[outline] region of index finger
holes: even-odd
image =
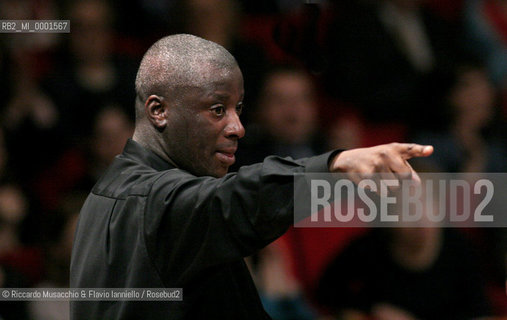
[[[397,147],[398,151],[404,160],[409,159],[415,157],[426,157],[432,154],[434,149],[433,150],[433,146],[429,145],[422,145],[411,143],[401,143],[397,145]]]

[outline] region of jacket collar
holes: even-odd
[[[137,161],[135,162],[140,162],[158,171],[162,171],[171,169],[177,167],[163,159],[152,151],[145,148],[135,141],[129,138],[121,155],[125,157]]]

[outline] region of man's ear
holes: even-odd
[[[168,116],[167,103],[164,103],[163,97],[156,95],[150,95],[147,99],[145,103],[145,111],[148,118],[151,123],[160,131],[164,130],[167,125],[168,120]]]

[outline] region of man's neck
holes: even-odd
[[[162,147],[160,139],[154,139],[146,138],[147,134],[141,133],[137,127],[132,139],[146,149],[152,151],[164,160],[169,163],[174,167],[178,167],[174,161],[169,157]]]

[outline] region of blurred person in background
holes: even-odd
[[[331,313],[344,320],[365,320],[369,319],[384,320],[431,320],[435,319],[458,320],[475,319],[491,315],[490,304],[488,300],[475,246],[461,233],[452,228],[444,228],[438,223],[432,222],[427,218],[413,223],[401,222],[394,228],[372,228],[365,234],[353,240],[333,258],[321,276],[317,290],[317,301]],[[438,212],[440,206],[438,202],[439,197],[434,195],[433,212]],[[400,205],[394,208],[398,211],[402,209]],[[423,167],[414,166],[419,172]],[[435,171],[432,167],[426,166],[431,171]],[[423,200],[424,205],[429,202]]]
[[[361,147],[365,147],[365,136],[367,131],[365,127],[364,123],[360,117],[353,113],[348,114],[342,114],[336,117],[336,118],[328,128],[327,139],[328,147],[332,149],[348,149]]]
[[[97,116],[94,122],[94,128],[92,137],[91,150],[94,159],[89,171],[91,178],[95,183],[98,179],[115,158],[123,149],[125,143],[132,135],[134,131],[134,124],[125,112],[117,106],[106,106]]]
[[[41,272],[40,268],[41,264],[41,257],[39,248],[37,246],[41,235],[39,225],[38,211],[26,187],[11,168],[19,164],[12,161],[11,157],[3,138],[4,137],[2,128],[0,126],[0,243],[0,264],[23,275],[28,285],[39,279]]]
[[[40,88],[39,81],[51,67],[51,55],[60,38],[58,34],[50,33],[35,33],[25,34],[12,33],[3,35],[0,39],[0,85],[0,121],[5,130],[5,137],[12,163],[19,164],[10,168],[20,183],[30,183],[35,175],[46,165],[52,161],[57,150],[55,141],[57,136],[55,131],[59,120],[59,114],[56,107]],[[29,0],[13,1],[1,0],[0,5],[0,19],[24,20],[35,19],[56,19],[57,7],[53,1],[48,0],[41,2]],[[29,158],[34,154],[38,154],[38,161],[34,162]],[[31,145],[30,149],[26,148],[27,143]]]
[[[33,276],[40,271],[41,264],[35,264],[30,260],[30,256],[21,240],[20,229],[23,221],[28,213],[28,206],[27,199],[19,187],[11,184],[2,183],[0,186],[0,272],[2,275],[0,283],[0,287],[5,288],[11,288],[28,287],[32,285],[34,280]],[[22,301],[0,302],[0,317],[6,320],[23,319],[29,319],[26,307],[27,303]],[[29,257],[22,257],[25,253]]]
[[[463,14],[465,39],[469,49],[477,55],[485,58],[488,74],[497,88],[501,88],[507,91],[507,1],[503,0],[466,0]]]
[[[436,104],[448,112],[448,125],[441,131],[421,131],[414,136],[414,140],[419,142],[434,143],[436,151],[430,159],[418,159],[418,161],[436,167],[437,171],[450,172],[485,172],[490,173],[507,172],[507,157],[506,138],[502,132],[506,125],[505,121],[500,114],[498,102],[499,93],[482,62],[474,59],[469,59],[457,63],[455,70],[451,73],[433,81],[431,92]],[[506,264],[505,259],[507,252],[506,233],[504,228],[484,228],[469,231],[478,245],[482,270],[488,283],[489,294],[497,297],[493,306],[501,312],[507,312],[507,299],[505,295]]]
[[[490,79],[498,91],[501,95],[501,101],[499,101],[503,110],[503,115],[498,115],[503,117],[505,122],[507,119],[507,1],[503,0],[466,0],[463,15],[463,27],[465,35],[466,45],[470,51],[484,59],[486,69]],[[505,148],[507,148],[507,125],[504,130],[505,141]]]
[[[131,89],[131,85],[135,77],[135,65],[128,57],[116,55],[114,49],[115,30],[113,28],[115,17],[107,1],[95,0],[80,0],[70,3],[67,12],[69,18],[72,22],[72,32],[59,62],[55,67],[55,71],[47,76],[42,85],[56,105],[60,113],[60,131],[66,148],[78,145],[91,134],[93,121],[103,106],[113,104],[119,105],[132,120],[133,114],[131,109],[127,108],[135,98]]]
[[[27,247],[23,240],[23,227],[30,210],[30,206],[28,198],[17,183],[13,172],[9,168],[12,164],[10,161],[8,151],[4,142],[4,136],[2,128],[0,126],[0,288],[10,288],[29,287],[36,281],[40,275],[41,265],[40,255],[37,249]],[[13,302],[0,302],[0,319],[5,320],[29,319],[27,309],[27,302],[15,301]]]
[[[317,318],[318,313],[311,305],[304,292],[303,287],[295,273],[294,264],[297,262],[291,249],[289,241],[287,237],[283,236],[261,250],[254,256],[245,258],[257,288],[263,305],[267,313],[271,316],[273,320],[313,320]]]
[[[435,319],[458,320],[473,319],[490,315],[489,304],[478,264],[478,257],[472,249],[474,245],[453,229],[444,229],[436,227],[373,229],[364,236],[352,241],[343,251],[338,254],[325,270],[319,282],[317,297],[318,302],[333,314],[344,320],[355,319],[402,320],[428,320]]]
[[[28,20],[32,19],[39,20],[43,20],[58,19],[58,13],[59,9],[57,1],[51,0],[20,0],[16,1],[0,0],[0,17],[4,20]],[[20,35],[18,34],[3,34],[2,39],[6,41],[10,49],[16,50],[22,48],[24,50],[28,49],[33,53],[37,51],[40,53],[46,50],[51,50],[51,48],[58,43],[60,36],[54,33],[33,33]],[[38,70],[43,66],[39,65],[33,70]]]
[[[5,183],[0,186],[0,219],[1,223],[0,232],[0,258],[21,248],[21,243],[19,235],[19,228],[22,221],[26,216],[28,211],[28,205],[26,197],[21,190],[17,186],[10,184],[5,184]]]
[[[419,142],[434,143],[436,151],[431,158],[422,160],[445,172],[507,172],[507,149],[499,131],[505,123],[499,114],[498,105],[498,94],[485,69],[480,62],[473,60],[467,60],[457,64],[453,72],[434,79],[428,90],[428,97],[434,98],[428,102],[436,105],[447,113],[448,125],[441,130],[429,131],[420,131],[414,135],[414,139]]]
[[[131,137],[133,132],[133,123],[123,109],[115,105],[101,106],[94,119],[92,132],[90,136],[83,138],[80,144],[68,149],[45,171],[37,179],[36,189],[39,200],[43,208],[49,212],[56,209],[60,206],[60,202],[65,200],[65,195],[71,191],[76,192],[80,191],[85,192],[92,188],[100,176],[113,160],[116,155],[120,154],[127,139]]]
[[[302,68],[291,65],[279,65],[273,67],[265,76],[259,96],[256,100],[256,113],[252,124],[246,128],[250,134],[241,141],[241,146],[237,154],[237,166],[259,162],[267,156],[272,154],[284,157],[289,156],[295,158],[306,157],[321,153],[326,147],[324,139],[320,137],[317,98],[313,81],[309,74]]]

